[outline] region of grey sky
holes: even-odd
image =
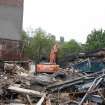
[[[87,35],[95,28],[96,29],[101,29],[99,28],[105,29],[105,0],[24,0],[24,17],[23,28],[26,30],[35,29],[39,27],[40,27],[49,33],[55,34],[58,40],[59,38],[59,36],[64,36],[67,41],[71,39],[75,39],[77,41],[84,43],[86,40]]]

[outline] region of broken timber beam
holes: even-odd
[[[41,92],[27,89],[21,88],[14,86],[9,86],[8,89],[12,91],[14,91],[20,93],[31,95],[34,95],[38,97],[42,97],[45,93],[41,93]]]
[[[33,105],[29,95],[26,95],[26,97],[30,105]]]
[[[73,80],[67,80],[63,82],[61,82],[51,85],[47,86],[47,88],[45,89],[55,91],[60,90],[64,88],[69,87],[69,86],[81,83],[84,81],[85,77],[80,77],[78,78],[77,78]]]
[[[46,94],[44,94],[41,98],[36,105],[42,105],[46,97]]]
[[[80,102],[79,105],[82,105],[87,96],[88,96],[89,92],[90,92],[96,88],[98,86],[105,76],[105,74],[103,74],[103,75],[96,78],[93,82],[89,89],[88,89],[86,93]]]

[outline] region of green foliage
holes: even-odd
[[[26,34],[22,35],[25,45],[24,50],[25,54],[30,58],[36,61],[37,62],[39,62],[40,61],[42,57],[44,57],[48,58],[48,56],[50,52],[51,48],[55,42],[55,36],[54,36],[50,34],[50,35],[45,32],[40,28],[39,28],[35,30],[34,35],[31,39],[28,35],[28,38]]]
[[[22,41],[24,41],[28,39],[28,36],[26,32],[24,31],[22,31],[21,37]]]
[[[34,56],[34,59],[37,59],[39,63],[39,60],[43,57],[49,58],[48,57],[48,56],[50,52],[50,50],[55,40],[53,40],[52,36],[47,35],[43,30],[39,28],[40,29],[37,29],[31,43],[32,48],[32,52],[34,52],[33,56],[34,54],[33,58]]]
[[[100,48],[104,48],[105,46],[105,30],[104,32],[101,28],[101,30],[95,30],[91,32],[92,33],[88,35],[87,40],[85,47],[86,50],[94,50]]]
[[[31,45],[31,42],[32,38],[30,38],[28,34],[24,31],[22,31],[21,38],[24,44],[23,45],[23,51],[25,55],[26,56],[30,58],[32,58],[32,49],[30,45]]]
[[[62,45],[59,52],[59,58],[61,58],[66,55],[79,53],[81,51],[81,47],[75,40],[71,40],[68,42],[66,42],[63,44]]]
[[[33,37],[29,37],[29,36],[24,30],[22,33],[22,39],[24,42],[24,52],[26,56],[38,62],[40,61],[42,57],[49,58],[49,56],[52,46],[56,43],[55,39],[55,36],[51,34],[48,34],[40,28],[38,28],[38,30],[37,28],[33,34],[34,35]],[[86,44],[80,44],[74,40],[71,40],[68,42],[63,41],[63,37],[62,39],[61,37],[62,40],[60,42],[56,42],[59,43],[59,50],[58,55],[59,57],[57,58],[62,58],[66,55],[72,54],[76,54],[80,52],[81,51],[85,51],[94,50],[100,48],[104,48],[105,46],[105,30],[104,32],[101,28],[101,30],[94,30],[88,35]]]

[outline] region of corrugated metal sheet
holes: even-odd
[[[23,0],[0,0],[0,5],[8,5],[19,6],[23,6]]]

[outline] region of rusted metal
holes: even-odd
[[[37,64],[37,70],[35,70],[39,73],[53,73],[59,71],[59,65],[53,64]]]
[[[23,42],[22,41],[14,40],[4,39],[0,39],[0,59],[3,60],[18,60],[23,58],[22,47],[23,45],[22,44]]]

